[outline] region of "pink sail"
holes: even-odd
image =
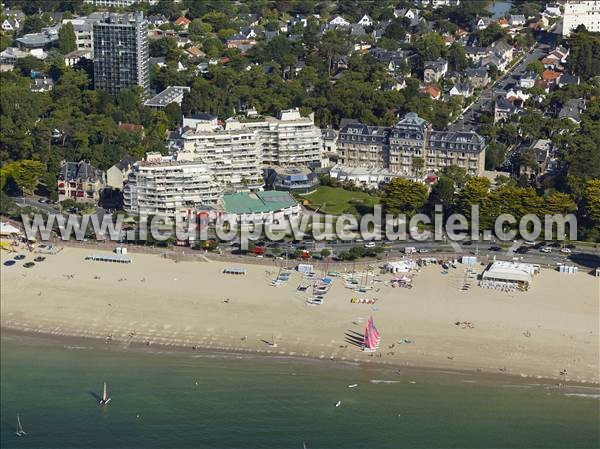
[[[374,325],[372,317],[370,317],[365,327],[364,341],[363,345],[365,350],[370,350],[377,349],[379,344],[380,339],[380,335]]]

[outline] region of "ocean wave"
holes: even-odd
[[[372,379],[371,378],[370,383],[377,384],[391,384],[400,383],[400,381],[392,380],[384,380]]]
[[[600,400],[600,394],[593,394],[575,393],[565,393],[564,396],[575,397],[579,397],[595,399]]]
[[[66,345],[65,344],[64,349],[71,350],[89,350],[94,349],[93,347],[79,346],[72,346]]]

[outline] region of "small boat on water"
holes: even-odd
[[[341,405],[341,401],[337,401],[337,403],[335,405],[336,408],[340,406]]]
[[[103,394],[101,399],[99,401],[99,405],[106,405],[111,399],[108,394],[108,391],[106,382],[104,382],[103,390]]]
[[[25,436],[28,434],[24,431],[21,423],[19,414],[17,414],[17,423],[16,434],[18,437]]]
[[[348,385],[348,388],[354,388],[358,386],[358,384],[352,384]]]

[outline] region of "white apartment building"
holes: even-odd
[[[124,203],[125,210],[129,213],[143,216],[156,215],[173,218],[176,213],[194,213],[199,206],[217,203],[222,193],[220,186],[215,180],[211,169],[201,161],[191,159],[188,155],[181,155],[164,157],[157,153],[149,153],[144,161],[140,161],[134,165],[123,191]]]
[[[93,58],[93,24],[101,20],[103,16],[101,12],[94,12],[87,16],[67,19],[62,19],[62,24],[71,23],[75,32],[76,44],[76,51],[90,51],[90,57]]]
[[[259,117],[251,119],[229,119],[226,125],[232,129],[243,128],[255,130],[262,148],[262,160],[264,164],[286,166],[322,166],[322,141],[321,130],[314,125],[314,116],[311,112],[310,117],[302,117],[298,108],[288,110],[282,110],[277,118],[271,117]]]
[[[589,32],[600,32],[600,0],[582,0],[580,1],[569,1],[564,3],[563,29],[562,36],[567,36],[580,25],[584,25]]]
[[[251,114],[247,117],[231,118],[222,126],[211,120],[199,120],[192,123],[196,126],[185,129],[181,135],[181,147],[184,153],[192,153],[210,167],[217,181],[230,190],[260,190],[263,186],[262,165],[295,166],[321,166],[323,150],[321,130],[315,126],[313,117],[302,117],[297,109],[282,111],[278,118],[270,117],[261,117],[256,114]]]
[[[230,127],[229,122],[225,128],[207,123],[197,123],[196,128],[184,131],[181,136],[183,154],[193,154],[195,158],[200,160],[211,168],[215,180],[226,190],[261,190],[264,184],[262,174],[262,150],[257,134],[254,130],[241,127]]]

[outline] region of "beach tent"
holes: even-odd
[[[0,236],[8,237],[13,236],[17,236],[21,235],[21,231],[19,229],[7,222],[0,222]]]

